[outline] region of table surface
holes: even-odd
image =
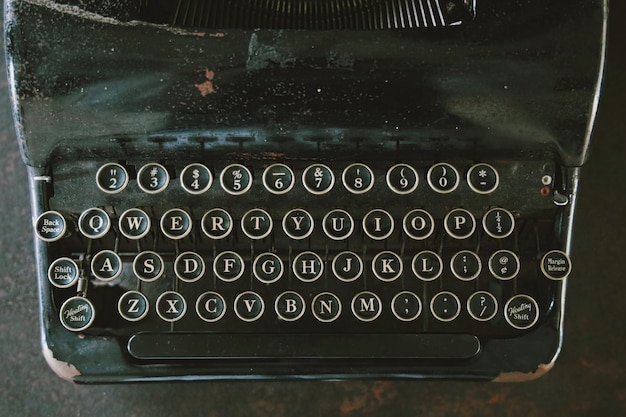
[[[626,249],[626,188],[623,183],[626,176],[626,125],[623,121],[626,105],[626,25],[619,26],[621,17],[626,16],[626,1],[612,3],[608,62],[603,94],[591,158],[584,167],[575,227],[573,251],[576,269],[569,281],[564,348],[554,370],[538,380],[522,384],[506,384],[448,381],[314,381],[282,382],[196,382],[192,383],[95,386],[77,386],[57,378],[48,367],[40,352],[37,297],[26,170],[21,161],[12,124],[3,51],[0,52],[0,255],[0,304],[3,312],[0,322],[0,355],[3,365],[0,369],[0,416],[153,416],[335,416],[482,416],[626,416],[626,327],[621,320],[626,314],[626,274],[619,260]]]

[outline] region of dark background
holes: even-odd
[[[553,370],[537,381],[520,384],[508,384],[438,381],[386,381],[216,382],[103,386],[76,386],[55,376],[41,356],[38,328],[38,309],[26,171],[20,158],[11,119],[3,49],[0,57],[0,416],[120,416],[129,417],[152,416],[336,416],[500,416],[624,416],[626,412],[626,276],[622,257],[626,248],[626,186],[626,151],[626,27],[622,21],[626,14],[626,1],[613,1],[611,6],[608,57],[605,82],[591,158],[584,168],[575,227],[573,253],[576,268],[569,281],[564,349]]]

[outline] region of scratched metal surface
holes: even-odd
[[[584,170],[574,238],[573,256],[576,261],[576,278],[569,285],[564,349],[554,369],[539,380],[523,384],[406,381],[292,382],[231,382],[113,386],[76,386],[58,379],[47,366],[40,352],[30,218],[25,169],[20,160],[11,122],[3,53],[0,59],[0,309],[0,416],[177,416],[400,416],[555,416],[626,415],[626,328],[622,320],[626,313],[623,255],[626,245],[625,233],[626,201],[624,179],[626,175],[626,128],[623,115],[626,92],[626,26],[617,26],[626,14],[625,2],[612,2],[607,75],[592,155]]]

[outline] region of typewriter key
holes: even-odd
[[[128,321],[133,322],[142,320],[148,313],[149,305],[147,298],[141,293],[137,291],[128,291],[121,296],[118,302],[118,312],[120,313],[121,317]]]
[[[541,261],[541,270],[546,277],[552,280],[563,280],[568,276],[571,270],[571,262],[567,254],[558,250],[554,250],[545,254]]]
[[[84,211],[80,216],[78,222],[79,229],[84,236],[91,239],[98,239],[106,235],[110,228],[111,222],[107,213],[103,210],[99,208],[91,208]]]
[[[507,302],[504,308],[504,313],[506,321],[514,328],[522,330],[528,329],[535,325],[539,318],[539,310],[537,302],[530,295],[521,294],[513,297]]]
[[[67,257],[63,257],[53,261],[48,270],[48,278],[51,284],[59,288],[67,288],[72,286],[79,278],[79,268],[75,261]]]
[[[104,192],[110,194],[118,193],[125,189],[129,181],[129,176],[127,170],[122,165],[115,163],[107,163],[99,168],[96,174],[96,183],[99,189]]]
[[[268,191],[278,195],[287,193],[292,189],[295,183],[295,177],[293,171],[287,165],[276,163],[266,168],[263,174],[263,183]]]
[[[137,175],[137,182],[140,188],[145,192],[149,194],[155,194],[161,192],[168,186],[170,177],[168,171],[163,165],[156,163],[151,163],[143,166],[139,171]]]
[[[496,190],[499,184],[499,176],[497,170],[491,165],[484,163],[480,163],[472,166],[467,173],[467,180],[471,189],[477,193],[482,194],[488,194]]]
[[[442,291],[433,297],[430,304],[431,312],[436,319],[443,322],[448,322],[455,319],[459,316],[461,309],[460,299],[453,293],[446,291]]]
[[[180,183],[184,190],[193,195],[198,195],[204,193],[211,187],[213,179],[212,173],[205,165],[197,163],[193,163],[184,168],[180,175]]]
[[[167,322],[174,322],[180,320],[185,315],[187,308],[186,301],[182,295],[174,291],[167,291],[160,295],[156,302],[156,311],[160,318]]]
[[[65,301],[62,305],[59,311],[59,316],[61,324],[67,329],[74,332],[85,330],[92,324],[95,318],[95,310],[93,304],[86,298],[79,296],[75,296]]]
[[[489,321],[497,314],[498,308],[498,303],[496,298],[491,293],[484,291],[478,291],[470,296],[467,302],[467,307],[468,311],[473,318],[479,321]]]
[[[41,214],[35,222],[35,231],[37,235],[42,241],[49,242],[53,242],[62,238],[65,234],[67,228],[66,221],[63,215],[56,211],[48,211]]]
[[[224,315],[226,311],[226,304],[224,299],[220,294],[210,291],[202,294],[198,297],[196,304],[196,312],[201,319],[207,322],[215,322],[220,320]]]

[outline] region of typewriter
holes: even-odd
[[[599,95],[604,60],[607,2],[600,0],[175,0],[10,0],[5,2],[5,36],[16,129],[30,181],[43,354],[56,374],[78,383],[227,379],[449,378],[503,381],[531,380],[551,369],[562,347],[566,283],[576,270],[576,260],[569,257],[580,169],[587,157]]]

